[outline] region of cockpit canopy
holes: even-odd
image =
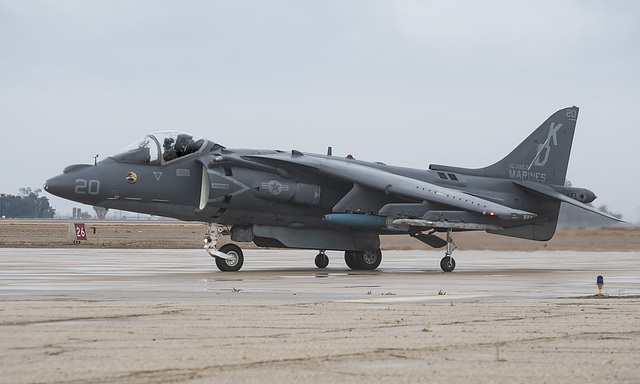
[[[208,142],[207,140],[182,132],[176,131],[160,131],[148,135],[141,139],[129,145],[110,158],[118,162],[136,164],[152,164],[157,165],[166,163],[188,155],[202,151]]]

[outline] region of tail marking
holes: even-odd
[[[553,145],[556,146],[558,145],[556,133],[563,125],[562,123],[556,125],[556,124],[552,122],[549,131],[547,139],[544,144],[540,145],[537,153],[530,165],[529,164],[528,170],[530,170],[535,162],[535,166],[543,166],[547,163],[551,149],[549,143],[551,138],[553,138]],[[540,155],[543,149],[546,149],[544,160],[540,161],[539,160]]]

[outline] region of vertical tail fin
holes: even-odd
[[[431,170],[446,170],[458,172],[464,174],[477,175],[518,180],[528,180],[557,185],[564,185],[579,108],[574,106],[559,110],[551,116],[512,151],[501,160],[487,167],[479,169],[468,169],[436,165],[430,165]]]
[[[508,155],[498,162],[483,169],[486,176],[500,177],[521,180],[528,180],[557,185],[564,185],[568,166],[569,158],[577,120],[579,108],[575,107],[563,108],[552,115]]]

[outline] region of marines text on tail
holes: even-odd
[[[45,189],[54,195],[90,205],[208,223],[209,229],[205,237],[205,247],[221,271],[238,271],[243,263],[243,253],[236,244],[226,244],[218,249],[217,240],[221,234],[230,234],[233,242],[254,242],[257,246],[311,249],[320,250],[314,261],[320,269],[329,265],[325,250],[344,250],[345,263],[352,269],[376,269],[382,260],[379,235],[409,235],[435,248],[447,248],[440,268],[451,272],[455,267],[452,236],[455,231],[481,230],[494,234],[543,241],[551,239],[555,232],[560,205],[563,201],[604,216],[588,204],[597,197],[587,189],[564,186],[578,112],[577,106],[558,110],[503,159],[485,168],[470,169],[432,164],[428,170],[404,168],[334,156],[290,151],[229,149],[214,142],[178,132],[159,132],[149,135],[115,155],[93,165],[70,165],[60,175],[46,181]]]

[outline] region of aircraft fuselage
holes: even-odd
[[[179,132],[159,132],[149,135],[120,152],[94,165],[76,165],[67,167],[62,174],[47,181],[44,188],[49,192],[70,200],[96,206],[221,225],[228,229],[233,241],[254,243],[261,246],[320,249],[318,266],[324,265],[324,250],[344,250],[346,264],[355,269],[375,269],[381,260],[379,234],[407,234],[434,247],[448,247],[441,267],[447,272],[453,269],[451,232],[473,230],[528,239],[546,241],[554,235],[561,201],[601,214],[587,204],[595,199],[595,194],[587,189],[564,186],[578,111],[577,106],[558,110],[503,159],[488,167],[473,169],[434,165],[426,169],[413,169],[357,160],[350,156],[345,157],[267,150],[228,149],[213,142]],[[243,258],[238,247],[222,253],[216,249],[217,233],[211,224],[207,236],[213,243],[208,249],[222,270],[237,270]],[[446,241],[433,234],[437,232],[447,232]],[[218,259],[226,260],[228,265],[221,265]]]

